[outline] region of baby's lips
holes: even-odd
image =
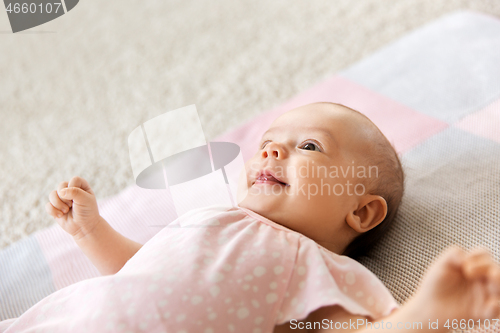
[[[274,175],[275,174],[268,169],[264,169],[260,171],[259,171],[256,176],[254,182],[254,183],[259,180],[267,181],[271,181],[283,184],[288,186],[288,183]]]

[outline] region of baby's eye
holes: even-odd
[[[308,150],[317,151],[321,151],[317,144],[310,142],[305,142],[301,147],[301,149]]]

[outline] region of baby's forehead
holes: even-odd
[[[373,126],[370,120],[360,113],[345,106],[331,103],[315,103],[299,107],[286,112],[276,119],[270,126],[268,130],[278,126],[282,130],[290,132],[296,131],[302,129],[320,129],[332,134],[335,133],[344,135],[359,131],[367,131],[363,128]]]
[[[272,131],[275,126],[280,131],[284,131],[292,134],[307,133],[319,130],[326,132],[333,137],[339,147],[351,152],[361,153],[365,154],[367,149],[375,143],[386,143],[387,140],[375,124],[367,117],[361,113],[353,109],[337,104],[324,102],[305,105],[286,112],[276,119],[271,125],[267,132]]]

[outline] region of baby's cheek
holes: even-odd
[[[296,194],[302,199],[312,203],[314,202],[320,204],[327,204],[332,202],[341,201],[347,196],[346,185],[341,183],[336,179],[325,177],[302,177],[297,179],[296,186]]]

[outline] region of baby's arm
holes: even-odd
[[[142,246],[142,245],[127,238],[120,234],[111,227],[104,218],[99,215],[96,198],[94,193],[85,179],[78,177],[74,177],[68,182],[62,182],[59,186],[57,191],[52,191],[49,196],[50,201],[46,206],[47,212],[54,217],[61,227],[72,236],[76,243],[99,271],[103,275],[109,275],[114,274],[120,270],[124,265]]]
[[[313,329],[306,332],[356,332],[361,333],[376,332],[380,333],[400,331],[409,333],[418,332],[447,332],[454,322],[459,324],[463,321],[468,324],[470,319],[474,320],[475,327],[484,326],[486,320],[498,330],[500,322],[492,320],[500,317],[500,266],[492,260],[487,250],[480,248],[468,253],[455,246],[446,250],[431,266],[424,277],[416,293],[405,305],[394,311],[390,315],[375,322],[372,329],[366,327],[365,317],[350,314],[338,306],[333,306],[321,308],[309,315],[300,326],[305,327],[305,322],[321,322],[325,319],[328,321],[345,323],[361,321],[361,327],[350,326],[343,330],[324,328]],[[274,333],[296,332],[301,330],[293,329],[289,323],[275,327]],[[397,329],[397,323],[422,323],[421,327],[417,327]],[[429,328],[429,322],[434,323],[438,321],[437,329]],[[391,328],[386,327],[388,322],[392,324]],[[449,326],[445,327],[447,320]]]

